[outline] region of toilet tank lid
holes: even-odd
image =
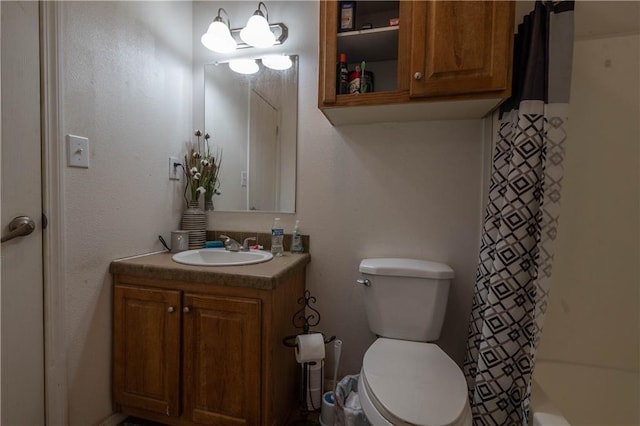
[[[361,260],[359,271],[362,273],[376,275],[409,277],[439,279],[452,279],[454,276],[454,272],[451,267],[443,263],[425,260],[398,258],[370,258]]]

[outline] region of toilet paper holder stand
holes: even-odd
[[[318,310],[311,305],[316,303],[317,299],[311,295],[310,291],[306,290],[303,297],[298,298],[297,303],[303,306],[293,314],[292,321],[293,326],[302,330],[302,334],[311,334],[311,327],[317,326],[320,322],[321,316]],[[282,342],[286,347],[297,348],[296,340],[296,335],[291,335],[283,338]],[[328,337],[323,333],[319,331],[314,331],[312,332],[322,334],[324,343],[327,344],[335,340],[337,336],[332,336]],[[308,310],[311,311],[307,314]]]
[[[302,306],[299,310],[295,312],[292,318],[292,323],[294,327],[302,330],[302,334],[308,334],[312,333],[311,328],[317,326],[320,322],[321,317],[319,311],[311,305],[316,303],[316,299],[307,289],[303,297],[299,298],[297,302]],[[321,407],[321,403],[316,407],[309,395],[311,377],[310,374],[311,363],[301,363],[302,372],[301,396],[301,407],[307,411],[318,411]],[[297,348],[296,335],[291,335],[283,338],[282,342],[286,347]],[[336,336],[327,337],[324,333],[317,331],[313,331],[313,333],[320,333],[325,344],[329,343],[335,340]],[[320,381],[324,375],[324,360],[320,360]],[[322,400],[323,387],[321,383],[320,392],[320,397]]]

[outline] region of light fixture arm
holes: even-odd
[[[270,24],[270,29],[276,28],[280,28],[280,36],[276,38],[276,44],[283,44],[286,39],[287,41],[288,35],[288,28],[285,24],[281,23],[277,23],[275,24]]]
[[[260,1],[258,5],[258,8],[254,14],[258,14],[262,16],[269,22],[268,10],[264,2]],[[263,6],[266,16],[262,14],[260,10],[260,6]]]
[[[227,19],[227,23],[226,23],[228,28],[231,29],[230,20],[230,18],[228,14],[224,8],[219,8],[218,11],[216,18],[213,20],[216,21],[222,22],[224,23],[222,18],[221,16],[221,12],[225,12],[223,13],[225,14]]]

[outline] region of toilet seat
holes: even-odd
[[[368,419],[376,425],[390,424],[394,425],[449,426],[463,424],[470,424],[466,382],[460,368],[435,344],[380,338],[365,352],[359,387],[363,407],[366,415],[376,417]]]

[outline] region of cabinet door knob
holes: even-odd
[[[175,310],[176,309],[172,306],[170,306],[169,308],[168,306],[167,312],[169,313],[173,313]]]
[[[190,308],[185,306],[183,309],[184,314],[185,313],[189,313],[190,312]]]
[[[415,72],[414,75],[414,79],[417,80],[421,80],[422,76],[422,73],[420,72]]]

